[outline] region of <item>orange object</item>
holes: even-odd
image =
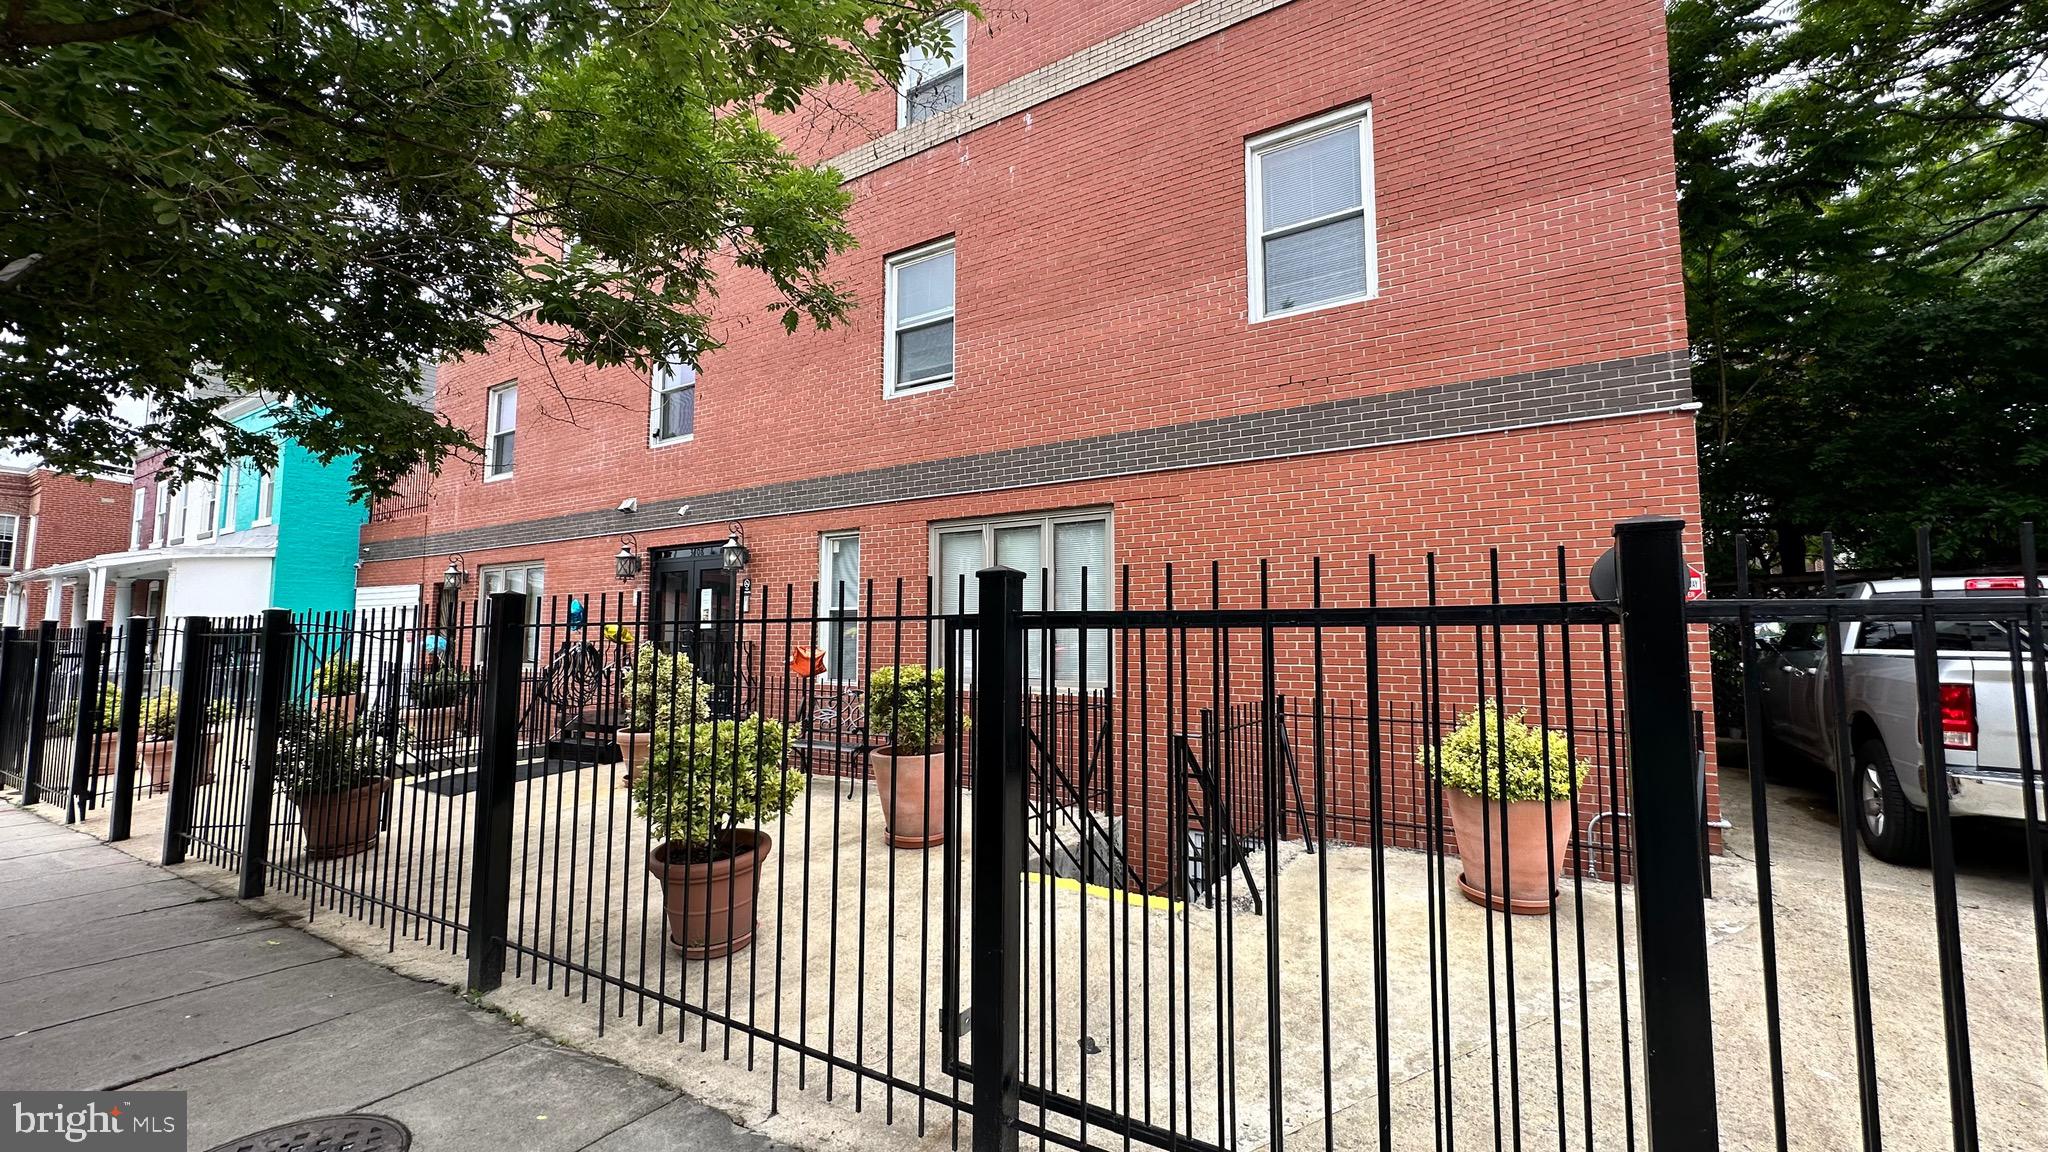
[[[794,650],[789,661],[789,671],[792,676],[802,679],[813,678],[822,674],[825,670],[825,663],[823,653],[815,648],[799,647]]]

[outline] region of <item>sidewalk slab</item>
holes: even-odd
[[[779,1146],[764,1136],[739,1127],[729,1116],[689,1097],[681,1097],[589,1146],[586,1152],[674,1152],[691,1149],[719,1149],[737,1152],[771,1152]]]
[[[137,885],[157,882],[166,875],[163,871],[108,849],[120,858],[116,861],[100,866],[0,883],[0,910],[9,910],[33,904],[113,891]],[[11,913],[6,919],[15,919]]]
[[[275,922],[258,916],[228,901],[176,905],[139,914],[109,918],[72,927],[60,935],[41,934],[0,939],[0,988],[15,980],[234,935],[277,928]],[[82,903],[98,903],[97,896],[80,898]],[[33,906],[18,914],[33,915]]]
[[[338,949],[293,931],[243,934],[41,975],[0,986],[0,1019],[10,1034],[16,1035],[87,1018],[341,955]]]
[[[619,1066],[548,1044],[536,1042],[519,1046],[421,1086],[369,1105],[364,1110],[398,1119],[413,1132],[415,1149],[516,1148],[524,1152],[575,1152],[647,1116],[676,1098],[677,1094]]]
[[[387,1111],[377,1101],[419,1086],[526,1042],[527,1038],[511,1024],[467,1007],[451,990],[419,985],[403,997],[135,1083],[136,1090],[178,1090],[190,1093],[189,1144],[202,1150],[289,1120],[320,1115]]]
[[[57,937],[69,931],[121,917],[181,905],[217,902],[219,898],[167,873],[157,872],[155,881],[97,893],[88,900],[55,899],[14,906],[0,921],[0,942],[21,937]]]

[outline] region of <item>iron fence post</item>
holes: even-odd
[[[513,793],[516,782],[519,712],[528,595],[514,591],[490,594],[484,641],[484,695],[481,705],[482,730],[479,735],[467,947],[469,989],[477,992],[492,991],[502,983],[509,926],[513,821]]]
[[[1025,643],[1021,619],[1024,574],[1020,571],[997,565],[979,572],[978,653],[974,666],[973,744],[972,995],[973,1148],[978,1152],[1015,1152],[1019,1142],[1016,1128],[1021,1088],[1019,1075],[1023,842],[1015,816],[1024,810],[1025,754],[1022,708]]]
[[[186,859],[193,805],[206,744],[205,724],[209,692],[212,620],[203,616],[184,617],[184,640],[180,659],[178,701],[170,786],[165,808],[161,863],[167,866],[181,863]]]
[[[1695,782],[1689,649],[1684,607],[1687,580],[1681,519],[1646,515],[1615,526],[1630,781],[1633,799],[1635,897],[1642,985],[1648,1146],[1658,1152],[1719,1148],[1702,876],[1704,865]]]
[[[261,626],[251,769],[245,813],[237,897],[247,900],[261,895],[265,889],[267,860],[282,716],[288,696],[296,632],[292,616],[288,610],[272,609],[264,611]]]
[[[118,724],[118,748],[108,833],[109,842],[124,842],[131,836],[134,793],[139,757],[140,713],[149,649],[148,633],[151,623],[147,617],[131,615],[122,633],[123,659],[120,686],[121,697]]]
[[[53,619],[41,622],[38,638],[30,704],[27,753],[18,803],[24,808],[38,803],[40,788],[40,774],[45,756],[49,700],[51,695],[55,660],[57,626]]]
[[[66,804],[65,821],[68,825],[83,817],[90,802],[94,752],[104,711],[100,698],[104,685],[104,623],[95,619],[87,622],[84,629],[81,659],[78,713],[75,721],[69,791]]]

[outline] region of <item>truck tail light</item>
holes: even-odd
[[[1947,749],[1969,751],[1977,747],[1977,728],[1974,689],[1970,684],[1943,683],[1939,687],[1940,717],[1943,745]]]
[[[1966,579],[1964,586],[1965,592],[1994,591],[2024,591],[2024,580],[2020,577],[1983,577]]]

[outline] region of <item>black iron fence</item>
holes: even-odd
[[[80,635],[74,677],[57,634],[9,638],[0,652],[0,780],[93,823],[108,799],[110,837],[159,821],[167,861],[197,858],[238,873],[241,894],[282,893],[468,961],[468,984],[483,991],[514,981],[588,1004],[600,1028],[646,1028],[761,1071],[771,1096],[809,1091],[992,1148],[1026,1137],[1065,1147],[1713,1147],[1719,1131],[1801,1145],[1779,946],[1763,742],[1772,662],[1796,648],[1756,626],[1817,624],[1816,678],[1840,686],[1880,621],[1907,628],[1906,732],[1867,798],[1857,719],[1835,700],[1838,803],[1859,814],[1869,799],[1931,853],[1939,1000],[1959,1147],[1976,1113],[1949,802],[2001,786],[2037,851],[2042,601],[2032,586],[2000,596],[1685,603],[1679,524],[1655,520],[1618,529],[1621,576],[1608,600],[1578,596],[1563,552],[1543,559],[1547,595],[1506,596],[1499,557],[1445,596],[1433,560],[1395,595],[1377,567],[1337,589],[1315,568],[1298,598],[1166,572],[1027,606],[1020,575],[995,569],[940,596],[930,582],[761,591],[684,640],[641,596],[491,597],[486,611],[429,620],[411,609],[126,626],[111,644]],[[1710,972],[1706,892],[1722,824],[1712,785],[1717,747],[1748,772],[1742,834],[1758,891],[1758,979],[1740,977],[1744,944],[1720,944]],[[1839,831],[1858,1108],[1851,1129],[1878,1146],[1885,996],[1867,955],[1855,819]],[[2015,727],[2014,762],[1960,761],[1960,697],[1941,636],[1958,624],[1991,626],[2006,679],[1972,681],[1974,740]],[[1713,628],[1741,652],[1746,744],[1725,744],[1692,707]],[[60,701],[97,699],[84,784],[48,769],[89,734]],[[2043,1002],[2048,1002],[2048,910],[2036,854],[2030,896]],[[1768,1091],[1717,1090],[1716,1054],[1734,1078],[1767,1066]],[[149,732],[169,732],[161,794],[145,769]],[[1924,812],[1900,810],[1884,784],[1924,781]],[[1753,991],[1765,1002],[1752,1027],[1736,1003]],[[1769,1099],[1769,1124],[1741,1119]]]

